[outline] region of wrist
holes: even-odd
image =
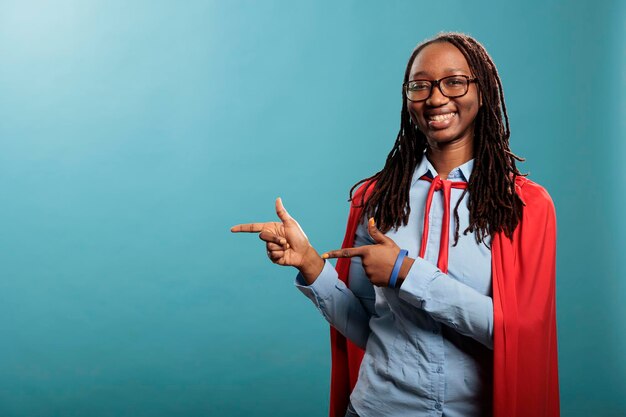
[[[400,287],[406,278],[411,268],[415,261],[415,259],[407,257],[405,257],[401,266],[398,276],[397,283],[396,287]]]
[[[308,285],[312,284],[320,274],[324,266],[324,261],[313,247],[309,245],[309,247],[303,256],[303,262],[298,268],[299,271],[304,278]]]
[[[400,270],[404,262],[404,260],[408,254],[408,251],[404,249],[400,249],[392,269],[388,284],[388,287],[393,288],[398,288],[402,283],[398,281],[399,275]]]

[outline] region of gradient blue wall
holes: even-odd
[[[416,43],[442,30],[467,31],[483,42],[496,61],[503,80],[512,127],[512,148],[529,161],[521,166],[552,193],[559,217],[558,303],[562,407],[564,416],[626,416],[626,316],[623,253],[626,246],[625,197],[622,168],[625,161],[625,6],[619,1],[446,2],[280,1],[27,1],[0,1],[0,416],[323,416],[327,409],[329,369],[328,327],[307,300],[292,287],[293,271],[270,265],[256,236],[232,236],[227,228],[238,222],[273,219],[273,200],[279,194],[320,251],[335,248],[341,241],[347,209],[347,191],[355,181],[380,169],[397,133],[400,105],[400,85],[406,60]]]

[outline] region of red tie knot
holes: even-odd
[[[430,188],[436,191],[443,189],[445,180],[443,180],[438,176],[434,177],[436,178],[431,178],[425,175],[420,178],[420,179],[425,180],[431,182],[431,184]]]
[[[431,178],[425,175],[419,178],[422,180],[425,180],[431,182],[431,187],[434,191],[438,191],[444,189],[457,188],[462,189],[467,188],[467,182],[456,182],[448,180],[444,180],[437,176],[435,178]]]
[[[436,176],[433,180],[433,181],[432,187],[437,191],[442,189],[444,185],[444,181],[446,180],[442,180],[439,176]]]

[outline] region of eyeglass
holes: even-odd
[[[404,83],[404,89],[407,99],[412,102],[418,102],[426,100],[431,96],[433,87],[437,86],[444,97],[455,98],[463,96],[468,93],[469,84],[473,82],[477,82],[477,78],[472,79],[468,76],[464,75],[454,75],[435,80],[415,80]]]

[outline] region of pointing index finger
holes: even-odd
[[[336,258],[351,258],[357,256],[362,256],[362,252],[361,248],[344,248],[342,249],[329,251],[323,254],[322,257],[323,259]]]
[[[230,228],[231,232],[236,233],[258,233],[264,230],[265,224],[266,223],[250,223],[246,224],[239,224],[232,227]]]

